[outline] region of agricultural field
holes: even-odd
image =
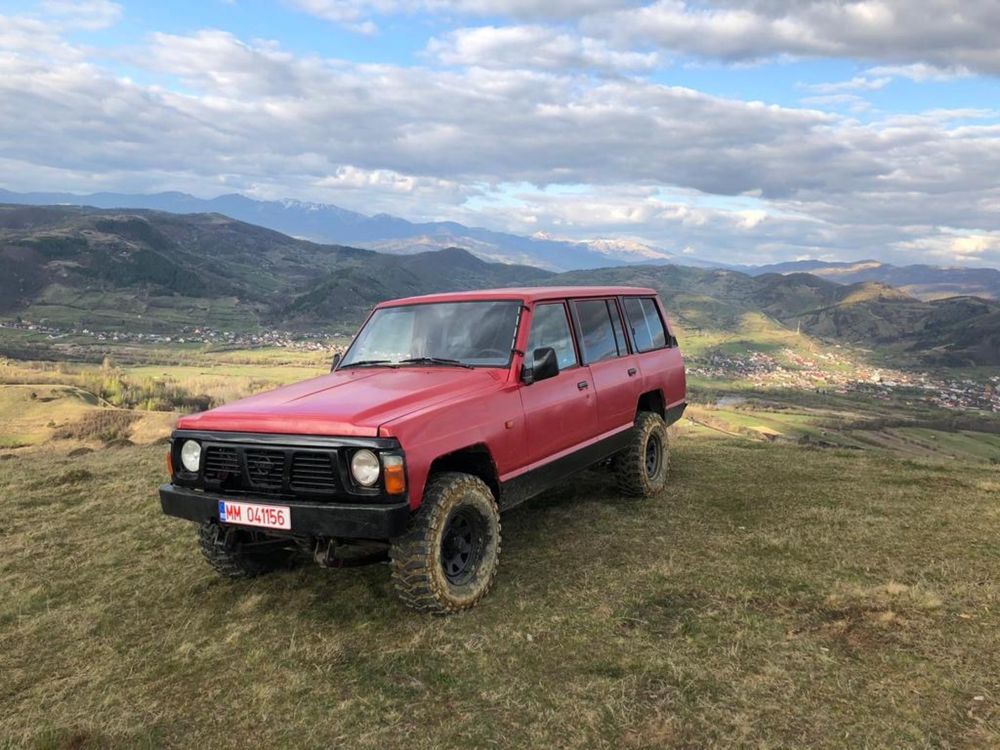
[[[1000,745],[1000,607],[997,468],[985,464],[896,457],[889,453],[759,442],[684,423],[673,431],[670,488],[655,500],[636,502],[619,497],[609,476],[597,470],[504,516],[504,559],[495,589],[478,609],[445,620],[412,614],[395,601],[385,565],[330,571],[309,565],[250,582],[225,583],[200,560],[191,525],[161,516],[155,493],[164,473],[162,446],[110,447],[71,457],[65,451],[26,449],[0,461],[0,493],[5,498],[4,555],[0,563],[0,704],[0,746],[51,748],[126,747],[542,747],[587,748],[873,746],[977,748]]]
[[[993,415],[957,415],[895,402],[873,404],[858,396],[852,397],[775,391],[767,393],[757,392],[748,395],[725,395],[705,403],[696,403],[689,407],[687,418],[700,426],[722,434],[760,441],[793,443],[808,446],[868,451],[889,452],[899,457],[935,458],[948,461],[983,462],[1000,466],[1000,417]]]
[[[67,440],[102,442],[100,431],[74,430],[91,412],[114,410],[134,417],[134,423],[119,438],[137,443],[165,439],[179,414],[206,408],[278,386],[318,375],[329,370],[327,353],[278,349],[171,352],[168,358],[160,348],[128,346],[114,349],[117,361],[107,357],[101,365],[88,363],[0,360],[0,449],[38,446],[54,440],[68,446]],[[161,364],[149,364],[157,358],[167,360]]]

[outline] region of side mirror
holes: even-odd
[[[339,353],[335,353],[332,360],[331,371],[332,373],[336,369],[342,358],[341,353],[337,352]]]
[[[541,347],[534,350],[533,355],[533,367],[529,368],[525,367],[522,371],[522,380],[527,384],[554,377],[559,374],[559,367],[557,357],[554,349],[550,347]]]

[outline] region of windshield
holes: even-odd
[[[358,366],[365,364],[455,364],[479,366],[508,367],[515,337],[521,302],[509,300],[417,304],[377,309],[357,336],[339,367]]]

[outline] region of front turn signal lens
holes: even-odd
[[[167,472],[169,477],[173,478],[174,474],[172,454],[172,451],[168,451],[166,454],[166,458]]]
[[[393,455],[385,455],[383,458],[383,479],[385,491],[388,494],[396,495],[404,493],[406,489],[405,469],[402,457]]]

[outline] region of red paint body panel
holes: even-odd
[[[505,370],[416,367],[396,369],[384,368],[343,370],[260,394],[199,414],[183,417],[177,425],[180,429],[336,436],[375,436],[379,434],[379,426],[412,412],[437,404],[482,396],[499,388],[508,375]]]
[[[321,436],[397,438],[405,453],[410,506],[419,507],[431,465],[436,458],[472,446],[482,446],[490,453],[497,475],[502,481],[563,456],[632,424],[640,394],[659,390],[667,407],[684,403],[686,387],[683,360],[677,346],[566,369],[550,379],[527,385],[520,378],[535,301],[628,295],[656,297],[653,289],[625,287],[540,287],[431,295],[381,303],[380,307],[418,303],[516,299],[526,304],[509,368],[406,367],[377,367],[341,370],[181,419],[177,428],[187,430]],[[585,390],[577,387],[583,380],[589,384]]]

